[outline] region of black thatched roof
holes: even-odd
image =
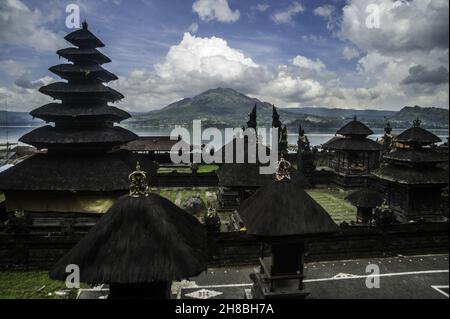
[[[391,164],[384,167],[378,169],[372,172],[373,175],[383,180],[400,184],[411,185],[430,185],[437,184],[435,185],[445,184],[449,184],[449,177],[447,172],[443,169],[435,167],[424,167],[419,169],[406,166],[398,165],[393,165]]]
[[[123,191],[128,190],[129,184],[128,177],[130,172],[134,170],[137,161],[139,161],[142,167],[147,171],[150,176],[156,175],[157,165],[143,156],[125,151],[120,151],[103,154],[36,154],[5,171],[0,174],[0,190],[7,191],[80,191],[98,192]]]
[[[56,51],[58,55],[65,58],[70,61],[75,63],[82,62],[88,62],[100,64],[110,63],[111,61],[109,58],[96,49],[92,48],[81,49],[79,48],[67,48]]]
[[[241,164],[239,161],[242,154],[244,159],[243,163],[249,163],[251,159],[248,152],[249,144],[249,136],[241,136],[233,138],[233,140],[226,144],[220,149],[216,152],[221,152],[222,158],[222,163],[227,163],[226,158],[226,153],[228,149],[232,149],[233,151],[232,163],[236,163]],[[267,155],[271,153],[271,149],[263,144],[259,141],[258,141],[255,148],[256,150],[256,160],[258,163],[259,155],[259,150],[262,149]],[[243,150],[244,150],[243,154],[236,152],[241,150],[241,145],[243,145]]]
[[[426,165],[441,163],[448,161],[448,153],[447,155],[434,151],[434,150],[422,148],[417,150],[415,149],[397,149],[394,151],[385,155],[384,158],[394,162],[400,162],[413,164]]]
[[[355,119],[345,125],[335,133],[341,135],[346,136],[357,136],[366,137],[370,135],[374,134],[374,132],[364,124],[355,118]]]
[[[91,105],[84,103],[80,105],[72,106],[68,106],[57,103],[51,103],[45,105],[30,112],[33,117],[42,119],[47,122],[54,122],[58,120],[72,120],[77,119],[91,121],[110,121],[118,123],[132,116],[128,113],[115,107],[104,104],[98,105]]]
[[[378,191],[373,190],[369,188],[365,188],[352,193],[345,198],[349,202],[356,207],[367,208],[373,208],[377,207],[383,203],[384,199],[381,193]]]
[[[380,144],[368,138],[361,138],[341,137],[337,136],[328,141],[321,146],[325,149],[335,150],[356,151],[379,151],[383,148]]]
[[[100,148],[104,147],[109,149],[114,146],[123,144],[138,138],[138,136],[130,131],[127,130],[120,127],[90,127],[58,128],[50,126],[45,126],[40,128],[36,129],[20,138],[19,141],[28,144],[32,145],[39,149],[52,148],[50,149],[62,148],[66,149],[69,148],[76,152],[78,147],[84,150],[88,148],[94,151],[96,147]]]
[[[109,87],[105,86],[101,84],[75,84],[60,82],[56,82],[40,88],[39,91],[42,93],[52,97],[55,99],[63,100],[84,100],[88,99],[95,100],[102,100],[110,102],[114,102],[123,99],[124,97],[121,93]]]
[[[66,280],[66,265],[75,264],[80,267],[80,281],[93,285],[104,283],[128,283],[132,284],[165,281],[180,280],[197,275],[206,269],[207,265],[206,233],[204,227],[193,217],[166,199],[152,193],[147,197],[132,198],[127,195],[120,198],[98,222],[82,240],[51,269],[50,278],[58,280]]]
[[[411,144],[427,145],[436,143],[441,142],[440,138],[431,132],[422,128],[419,126],[415,126],[406,130],[397,136],[394,140],[397,142],[408,145]]]
[[[105,46],[102,41],[101,41],[92,33],[88,30],[88,24],[84,22],[83,24],[83,28],[75,31],[67,35],[64,39],[72,44],[81,48],[96,48],[103,47]]]
[[[216,173],[218,177],[220,186],[231,187],[260,187],[268,184],[274,181],[274,174],[260,174],[260,166],[256,164],[242,163],[244,164],[225,164],[220,166]],[[311,185],[305,176],[300,172],[294,169],[291,173],[292,180],[298,187],[305,188],[310,188]]]
[[[244,201],[239,210],[239,214],[243,220],[249,234],[264,237],[307,236],[312,236],[320,234],[331,233],[338,231],[338,227],[324,209],[301,188],[292,182],[286,181],[280,182],[273,182],[260,188],[255,194],[245,201]]]
[[[76,80],[80,81],[91,80],[98,80],[101,82],[108,82],[113,81],[118,79],[118,77],[112,73],[106,70],[98,64],[87,65],[69,64],[59,64],[49,68],[50,71],[58,75],[62,78],[69,80]]]

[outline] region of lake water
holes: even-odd
[[[10,143],[16,143],[20,137],[36,128],[37,127],[0,127],[0,144],[4,144],[8,141]],[[332,138],[338,128],[331,128],[329,129],[313,130],[306,132],[307,135],[312,145],[320,145],[326,142]],[[170,135],[170,128],[142,128],[130,127],[129,129],[141,136],[149,136]],[[442,139],[442,141],[446,141],[449,134],[449,129],[438,129],[436,130],[429,130],[431,131]],[[369,137],[375,140],[383,136],[384,132],[382,128],[373,130],[375,134]],[[296,134],[288,134],[288,140],[289,144],[296,144],[298,135]],[[219,141],[213,144],[216,149],[221,147],[223,143],[229,142],[230,138],[221,142]],[[402,130],[394,130],[393,133],[398,134],[402,132]]]

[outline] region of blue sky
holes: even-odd
[[[58,80],[47,68],[60,62],[55,53],[56,49],[68,46],[62,39],[70,30],[65,26],[66,6],[72,3],[79,4],[82,19],[87,19],[91,29],[107,46],[101,50],[114,61],[105,67],[121,78],[111,85],[127,96],[120,106],[133,112],[159,108],[184,97],[193,96],[211,87],[226,86],[280,106],[315,106],[357,108],[399,109],[405,105],[415,104],[448,108],[448,1],[442,0],[403,1],[375,0],[371,2],[379,6],[381,23],[375,30],[365,27],[367,16],[367,1],[357,0],[312,1],[212,0],[81,0],[77,1],[1,0],[0,5],[3,14],[0,19],[0,110],[7,99],[11,109],[29,110],[46,101],[46,97],[36,92],[39,85]]]

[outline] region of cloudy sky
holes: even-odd
[[[54,51],[68,46],[62,37],[73,30],[66,27],[66,6],[73,3],[79,6],[82,19],[87,19],[91,29],[107,46],[101,50],[114,61],[104,67],[118,75],[120,79],[111,85],[127,97],[118,106],[130,111],[145,111],[160,108],[181,98],[194,96],[209,88],[230,87],[249,95],[282,107],[311,106],[388,109],[397,110],[406,105],[449,107],[449,0],[328,0],[280,0],[274,1],[252,0],[52,0],[0,0],[0,109],[5,109],[7,100],[9,110],[28,111],[49,101],[47,97],[37,92],[37,88],[58,79],[46,69],[60,62]]]

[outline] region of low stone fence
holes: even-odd
[[[429,223],[427,224],[403,224],[380,227],[350,226],[342,227],[339,233],[331,236],[310,240],[308,244],[309,249],[306,257],[306,261],[334,260],[367,257],[390,256],[398,254],[421,254],[439,252],[448,252],[449,246],[449,223]],[[37,226],[32,226],[29,232],[25,231],[14,234],[7,233],[5,228],[0,228],[0,269],[37,269],[46,270],[76,244],[86,233],[95,222],[87,216],[78,216],[73,219],[72,223],[63,227],[57,223]],[[231,266],[256,264],[260,251],[260,243],[253,237],[243,232],[226,232],[208,234],[209,266]]]

